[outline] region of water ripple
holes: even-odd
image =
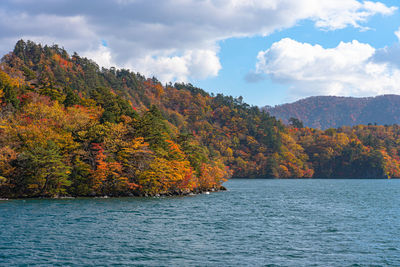
[[[400,180],[232,180],[226,184],[229,191],[188,197],[148,198],[32,200],[14,200],[0,201],[0,266],[29,265],[73,266],[96,265],[181,266],[378,266],[400,266]]]

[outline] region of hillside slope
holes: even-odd
[[[57,45],[45,46],[20,40],[13,51],[3,57],[0,68],[0,195],[32,196],[61,194],[84,195],[110,194],[115,195],[173,193],[185,191],[215,189],[231,174],[235,177],[312,177],[312,170],[304,159],[308,156],[296,147],[288,146],[295,141],[286,135],[281,135],[286,129],[279,121],[258,109],[229,96],[218,95],[212,96],[203,90],[190,84],[162,84],[155,78],[150,79],[125,69],[102,69],[94,62],[76,54],[70,55]]]
[[[94,62],[75,54],[71,55],[56,45],[50,47],[20,40],[16,45],[14,51],[4,56],[0,64],[0,197],[29,197],[71,195],[75,196],[184,194],[209,190],[217,190],[228,177],[318,178],[377,178],[400,177],[400,129],[398,125],[386,126],[362,125],[322,130],[297,125],[287,126],[257,107],[243,103],[242,99],[220,94],[214,96],[190,84],[162,84],[155,78],[150,79],[128,70],[108,69],[101,68]]]

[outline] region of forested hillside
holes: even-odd
[[[14,51],[4,56],[0,66],[0,196],[19,197],[69,195],[75,196],[184,194],[208,190],[217,190],[228,177],[275,177],[279,178],[302,177],[337,177],[370,178],[400,177],[399,157],[400,145],[398,126],[357,126],[353,128],[346,127],[324,131],[302,127],[300,122],[294,120],[291,126],[286,126],[257,107],[243,103],[242,99],[218,94],[214,96],[190,84],[162,84],[155,78],[150,79],[128,70],[108,69],[101,68],[94,62],[76,54],[70,55],[63,49],[56,45],[50,47],[20,40],[16,45]]]
[[[383,125],[400,124],[400,95],[380,95],[382,96],[361,98],[347,97],[325,96],[310,97],[291,103],[280,105],[273,107],[265,107],[264,109],[272,115],[286,122],[292,117],[303,121],[305,126],[322,129],[335,128],[343,126],[352,126],[362,124],[366,125],[371,124]]]

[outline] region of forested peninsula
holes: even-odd
[[[212,95],[190,84],[178,83],[161,84],[156,78],[148,78],[125,69],[101,68],[94,62],[75,53],[71,55],[57,45],[45,46],[29,41],[19,40],[13,51],[3,57],[0,64],[0,197],[115,196],[142,196],[186,194],[220,189],[223,182],[230,177],[256,178],[400,178],[400,127],[396,125],[387,126],[365,125],[323,130],[304,127],[300,121],[293,119],[286,125],[258,108],[244,103],[241,97],[237,98],[220,94]]]

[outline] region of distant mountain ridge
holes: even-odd
[[[291,103],[279,105],[274,107],[266,106],[262,108],[287,124],[289,118],[293,117],[303,121],[304,126],[323,129],[347,126],[374,124],[383,125],[400,124],[400,95],[379,95],[381,96],[360,98],[350,97],[324,96],[318,96],[310,97]]]

